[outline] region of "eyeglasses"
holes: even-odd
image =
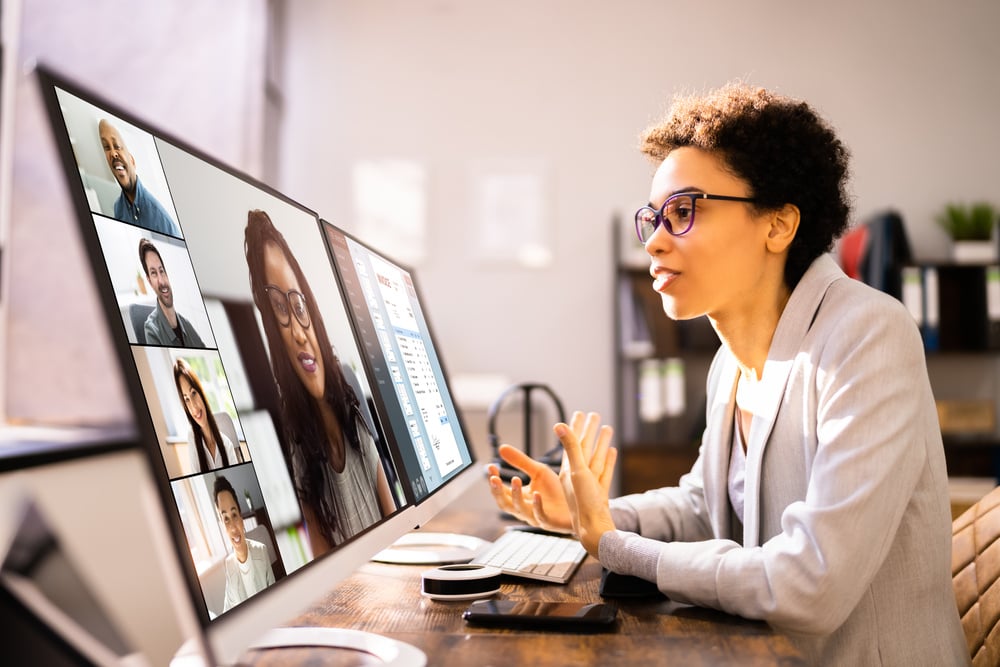
[[[695,217],[695,206],[696,200],[716,200],[752,203],[756,200],[751,198],[701,193],[681,193],[670,196],[658,210],[648,205],[641,208],[635,213],[635,224],[638,237],[643,244],[647,243],[659,225],[663,225],[667,232],[674,236],[682,236],[692,229]]]
[[[283,291],[275,285],[266,285],[264,289],[269,298],[272,310],[279,324],[283,327],[289,327],[291,322],[291,315],[294,314],[295,318],[304,329],[310,328],[310,321],[309,310],[305,296],[300,292],[296,290]]]

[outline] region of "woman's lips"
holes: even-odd
[[[655,274],[652,286],[655,291],[660,292],[664,291],[679,275],[678,273],[663,271]]]
[[[316,372],[317,366],[315,357],[305,352],[300,352],[298,355],[298,360],[302,368],[307,372],[312,373]]]

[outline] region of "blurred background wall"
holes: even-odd
[[[375,0],[361,3],[290,0],[281,3],[280,55],[275,78],[282,103],[276,134],[277,155],[263,169],[279,188],[343,226],[389,247],[375,230],[408,213],[388,198],[383,204],[389,220],[373,219],[355,190],[361,164],[402,160],[422,167],[426,226],[423,249],[413,260],[431,307],[437,334],[451,372],[498,373],[514,381],[535,380],[552,384],[570,408],[612,413],[612,217],[629,218],[647,200],[653,167],[636,149],[638,133],[663,112],[673,93],[704,90],[737,78],[809,101],[832,123],[852,152],[856,220],[890,207],[901,212],[919,260],[947,257],[950,243],[932,219],[947,201],[987,200],[1000,205],[1000,78],[995,69],[1000,60],[1000,4],[994,0],[807,3],[785,0],[699,2],[692,0],[623,0],[613,3],[572,0]],[[483,250],[484,224],[509,222],[512,235],[531,212],[482,211],[490,184],[504,193],[527,192],[542,217],[550,261],[536,267]]]

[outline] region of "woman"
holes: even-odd
[[[220,432],[214,415],[209,407],[202,384],[193,370],[184,359],[178,358],[174,364],[173,373],[175,385],[193,434],[193,443],[188,449],[191,472],[196,473],[229,466],[239,462],[234,444],[229,438]]]
[[[227,556],[225,561],[226,581],[226,592],[223,611],[227,611],[275,582],[271,561],[266,545],[246,538],[243,519],[235,490],[229,481],[223,475],[217,475],[214,485],[214,497],[221,521],[233,547],[233,552]]]
[[[245,236],[245,251],[254,301],[261,314],[275,380],[279,389],[286,460],[290,462],[293,483],[302,508],[314,557],[318,556],[394,511],[395,506],[375,444],[361,414],[359,400],[345,378],[331,344],[308,282],[285,240],[264,211],[250,211]]]
[[[955,665],[969,662],[955,603],[950,570],[951,533],[945,462],[919,331],[900,302],[846,276],[826,252],[848,225],[847,151],[830,128],[808,105],[743,85],[729,85],[706,96],[679,99],[663,121],[644,132],[642,150],[657,163],[649,203],[636,213],[637,231],[649,257],[652,283],[668,316],[677,320],[707,315],[722,343],[709,372],[705,431],[697,461],[678,486],[607,501],[614,457],[610,429],[592,414],[555,427],[566,453],[560,478],[512,447],[501,448],[503,458],[530,474],[531,485],[505,487],[493,469],[490,486],[499,506],[534,524],[576,532],[587,550],[609,569],[654,581],[669,598],[766,621],[789,634],[812,665]]]

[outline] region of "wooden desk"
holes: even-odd
[[[420,574],[429,567],[368,563],[290,625],[314,625],[367,630],[409,643],[426,652],[429,665],[456,665],[465,666],[626,665],[670,664],[690,666],[707,665],[801,665],[806,664],[787,638],[763,623],[750,621],[711,610],[689,607],[666,601],[620,601],[617,627],[608,633],[586,634],[479,628],[467,625],[460,616],[470,602],[436,602],[421,596]],[[589,556],[565,586],[505,577],[499,598],[549,601],[599,601],[600,564]],[[465,495],[470,499],[439,515],[423,530],[462,532],[493,540],[508,524],[494,507],[484,484]],[[262,667],[271,665],[366,664],[367,656],[327,649],[283,649],[248,653],[244,663]]]

